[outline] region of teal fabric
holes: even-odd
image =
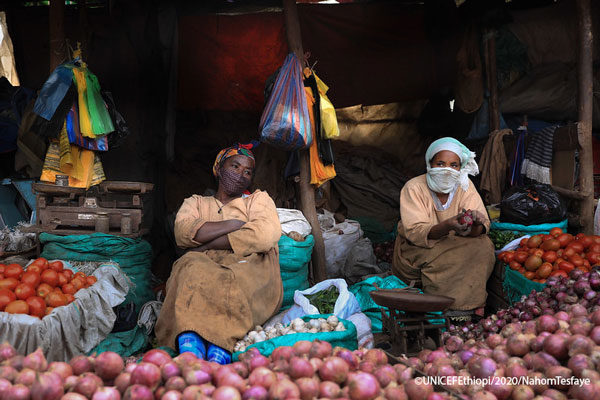
[[[96,233],[89,235],[78,235],[62,236],[43,233],[40,236],[40,242],[45,246],[41,256],[50,259],[61,259],[69,261],[84,261],[101,262],[112,261],[117,262],[124,273],[131,282],[131,288],[123,304],[135,303],[138,314],[143,304],[154,299],[155,295],[151,287],[151,274],[152,252],[150,244],[146,240],[126,238],[102,233]]]
[[[293,346],[296,342],[304,340],[309,341],[319,340],[328,342],[334,347],[338,346],[353,350],[358,349],[357,336],[357,331],[355,326],[351,321],[340,319],[339,321],[344,324],[346,331],[341,331],[314,333],[299,333],[281,336],[251,345],[246,350],[254,347],[258,349],[262,355],[266,357],[270,356],[275,348],[283,346]],[[326,318],[333,314],[322,315],[324,314],[317,314],[301,317],[305,322],[311,319]],[[233,361],[238,361],[239,357],[243,352],[235,352],[232,357]]]
[[[395,240],[397,230],[396,227],[396,222],[391,232],[386,231],[381,222],[369,217],[353,217],[360,225],[363,231],[365,236],[374,244],[384,243]]]
[[[279,260],[281,277],[283,284],[284,294],[282,306],[282,310],[289,309],[294,303],[293,297],[296,290],[304,290],[309,287],[308,276],[308,264],[311,258],[314,245],[314,239],[312,235],[308,235],[303,242],[298,242],[282,234],[278,244],[279,248]]]
[[[382,332],[382,325],[381,306],[377,305],[370,296],[369,292],[378,289],[372,284],[376,284],[381,289],[397,289],[409,286],[397,277],[392,275],[384,278],[376,276],[368,278],[349,287],[349,291],[353,293],[360,306],[362,311],[371,321],[372,327],[371,329],[373,333],[377,333]],[[428,321],[433,324],[443,324],[446,322],[442,319],[433,319]],[[431,314],[437,314],[441,315],[441,312],[436,312]]]
[[[520,273],[511,269],[506,264],[505,269],[505,277],[503,283],[503,288],[506,296],[512,305],[513,304],[520,301],[521,297],[524,295],[528,296],[533,289],[540,293],[546,286],[546,284],[531,281]]]
[[[548,234],[552,228],[556,227],[560,228],[565,232],[567,232],[568,224],[568,218],[558,223],[550,223],[535,225],[523,225],[510,223],[500,222],[492,222],[490,228],[492,230],[506,230],[515,232],[520,233],[524,235]]]
[[[115,333],[111,333],[93,349],[87,354],[90,355],[95,353],[98,354],[107,351],[112,351],[124,357],[128,357],[139,353],[147,348],[149,341],[145,330],[137,325],[134,329],[127,331]]]

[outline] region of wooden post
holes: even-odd
[[[579,97],[578,102],[578,134],[580,169],[580,190],[586,197],[580,201],[580,219],[584,234],[593,234],[594,224],[594,213],[593,206],[594,194],[592,137],[591,132],[592,128],[593,80],[592,64],[593,60],[593,45],[592,22],[590,8],[590,0],[577,0],[577,6],[579,37],[578,84]]]
[[[321,229],[318,220],[316,212],[314,190],[310,183],[310,159],[308,150],[300,150],[300,180],[299,184],[301,208],[304,215],[312,227],[312,234],[314,238],[314,246],[312,256],[313,279],[316,283],[327,279],[327,274],[325,264],[325,248]],[[301,34],[297,11],[296,0],[283,0],[283,5],[286,33],[289,49],[293,53],[294,52],[302,64],[304,59],[304,53],[302,45]]]
[[[500,129],[499,116],[498,94],[497,85],[497,70],[495,37],[496,31],[493,29],[486,29],[484,32],[484,47],[486,68],[487,84],[490,96],[489,99],[489,111],[490,131],[494,131]]]
[[[64,0],[50,0],[49,5],[49,38],[50,60],[50,72],[52,72],[56,67],[67,59],[64,26],[64,16],[65,4]]]

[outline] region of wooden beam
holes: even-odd
[[[314,190],[310,183],[310,159],[308,150],[300,150],[300,180],[299,184],[301,209],[311,226],[314,239],[314,246],[312,256],[312,276],[316,283],[327,279],[325,259],[325,250],[323,238],[316,212]],[[302,64],[304,60],[304,53],[302,45],[301,34],[297,11],[296,0],[283,0],[283,7],[287,39],[289,50],[297,56]]]
[[[499,116],[498,91],[497,88],[497,68],[496,51],[495,36],[496,32],[495,29],[486,29],[484,36],[484,47],[486,68],[487,86],[490,94],[489,101],[489,109],[490,131],[494,131],[500,129]]]
[[[583,192],[571,190],[560,187],[553,185],[552,184],[552,189],[559,194],[565,197],[572,199],[579,200],[583,200],[590,196],[591,192]]]
[[[49,5],[49,38],[50,60],[50,72],[52,72],[58,65],[67,60],[64,25],[64,20],[65,0],[50,0]]]
[[[579,213],[584,234],[593,234],[594,224],[594,217],[593,203],[594,197],[592,137],[591,132],[592,128],[593,84],[593,46],[592,21],[590,7],[590,0],[576,0],[579,34],[578,84],[579,95],[578,100],[578,134],[580,169],[580,191],[586,194],[585,198],[581,200]]]

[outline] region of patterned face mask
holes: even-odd
[[[222,187],[224,191],[228,196],[233,197],[240,197],[243,193],[251,184],[251,180],[236,172],[223,167],[218,170],[219,179],[219,183]]]

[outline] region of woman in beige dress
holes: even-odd
[[[495,260],[493,244],[486,234],[490,224],[484,205],[468,175],[477,175],[478,169],[472,152],[458,141],[452,138],[441,138],[432,143],[426,153],[427,173],[412,179],[403,187],[400,197],[400,220],[398,224],[398,234],[395,245],[392,269],[394,274],[407,283],[413,280],[421,283],[424,293],[445,295],[455,299],[451,310],[469,310],[482,317],[487,296],[486,283],[492,271]],[[467,222],[462,218],[466,214],[473,220]]]
[[[274,202],[267,193],[257,190],[250,194],[247,190],[250,185],[254,171],[254,157],[247,145],[237,145],[220,151],[212,170],[218,181],[218,190],[215,196],[206,197],[195,195],[186,199],[177,214],[175,224],[175,238],[179,247],[188,248],[188,252],[176,261],[166,286],[166,297],[156,325],[155,332],[160,344],[177,348],[180,352],[189,351],[202,358],[224,364],[230,361],[234,344],[256,325],[262,324],[280,309],[283,297],[283,290],[278,261],[278,241],[281,235],[281,228]]]

